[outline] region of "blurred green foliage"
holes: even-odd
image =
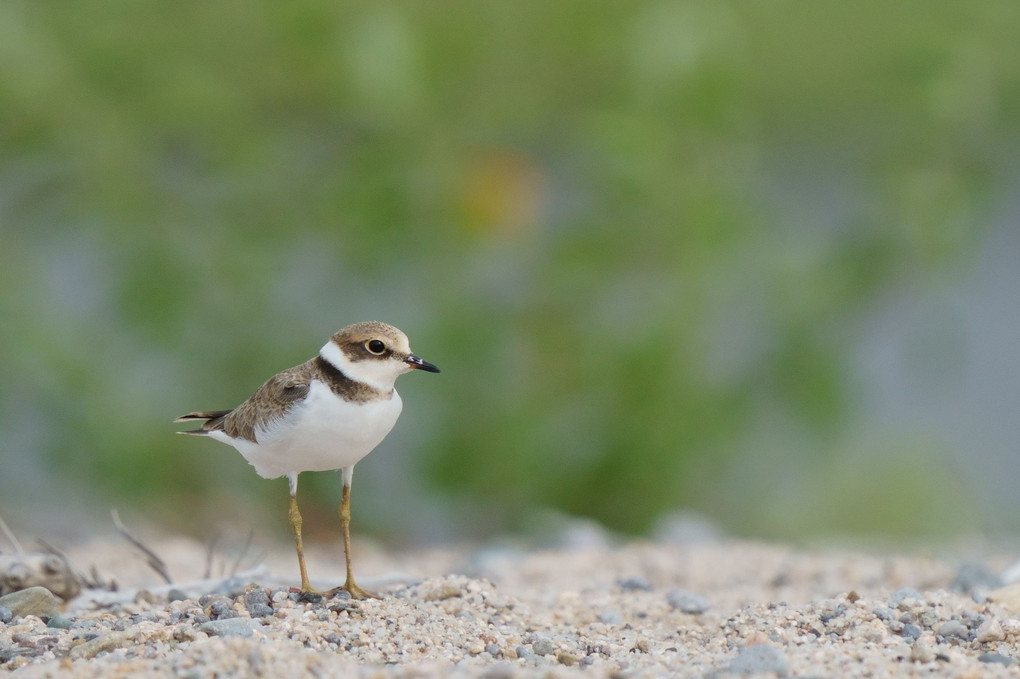
[[[667,2],[610,3],[48,2],[0,3],[0,371],[0,492],[27,500],[60,477],[102,504],[131,501],[178,527],[193,529],[264,506],[283,515],[283,485],[267,490],[234,452],[173,436],[169,420],[187,410],[233,406],[272,373],[308,358],[340,325],[378,317],[406,329],[417,353],[443,367],[443,375],[401,379],[406,413],[388,443],[359,466],[358,522],[380,531],[458,533],[524,524],[538,506],[594,517],[614,528],[640,532],[669,508],[696,506],[741,531],[775,535],[830,529],[926,529],[959,514],[960,507],[933,508],[923,489],[948,477],[928,455],[939,444],[890,438],[886,453],[852,464],[854,392],[846,357],[862,314],[891,287],[926,284],[965,262],[978,239],[986,191],[1007,159],[1001,140],[1017,138],[1020,6],[1013,3]],[[338,493],[336,478],[304,480],[324,513]]]

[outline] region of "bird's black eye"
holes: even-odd
[[[383,341],[376,339],[368,341],[365,345],[369,352],[376,355],[380,355],[384,353],[386,346]]]

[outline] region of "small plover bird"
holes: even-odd
[[[402,409],[402,402],[393,385],[398,376],[415,369],[438,373],[440,369],[412,353],[406,335],[397,328],[381,322],[361,322],[346,327],[334,334],[313,359],[272,376],[251,397],[232,410],[195,412],[176,418],[176,422],[204,420],[202,428],[178,433],[207,436],[235,447],[263,478],[288,477],[290,494],[289,517],[299,564],[302,592],[314,594],[308,579],[303,553],[301,517],[296,499],[299,472],[342,469],[342,493],[339,511],[346,566],[346,582],[341,588],[355,598],[376,597],[355,584],[351,563],[350,532],[350,491],[354,465],[374,449],[392,429]]]

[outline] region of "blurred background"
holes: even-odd
[[[1020,5],[1010,2],[628,2],[619,3],[51,2],[0,3],[0,515],[20,531],[86,531],[108,522],[108,507],[199,537],[223,526],[255,527],[286,540],[286,481],[262,481],[235,451],[221,444],[175,436],[177,414],[236,406],[271,374],[310,358],[337,328],[376,318],[405,329],[416,352],[444,370],[400,379],[405,412],[391,436],[358,466],[354,488],[355,532],[397,542],[470,539],[533,529],[553,516],[585,517],[624,534],[645,535],[679,511],[696,511],[735,534],[779,538],[863,534],[940,536],[1020,530],[1020,352]],[[335,538],[339,474],[302,475],[304,526],[316,537]]]

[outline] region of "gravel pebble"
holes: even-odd
[[[922,635],[922,630],[916,625],[908,623],[908,624],[903,625],[900,635],[905,638],[912,641],[917,639]]]
[[[73,623],[73,621],[68,618],[59,615],[49,618],[46,622],[48,628],[59,629],[70,629]]]
[[[532,649],[535,654],[543,656],[552,654],[555,650],[554,644],[549,639],[541,638],[533,642]]]
[[[0,626],[0,676],[16,670],[22,678],[128,676],[199,678],[205,676],[350,676],[356,679],[410,679],[429,675],[464,679],[550,676],[558,679],[677,676],[891,676],[915,679],[946,671],[959,678],[1008,677],[1015,644],[1020,638],[1020,620],[996,600],[984,605],[951,588],[959,560],[835,549],[813,550],[725,539],[697,545],[641,544],[573,545],[568,549],[502,550],[499,563],[486,567],[499,581],[449,574],[469,559],[469,550],[441,549],[390,555],[368,549],[362,561],[367,587],[384,594],[381,600],[354,601],[344,597],[303,602],[293,593],[292,552],[280,548],[279,566],[269,566],[239,591],[173,600],[145,565],[132,582],[122,570],[135,561],[108,547],[121,557],[104,564],[100,553],[71,556],[79,563],[95,563],[124,587],[100,605],[84,599],[69,602],[61,615],[71,621],[70,629],[50,628],[40,617],[15,617]],[[179,592],[212,592],[220,583],[199,583],[207,552],[201,543],[179,557],[179,543],[172,548],[155,545],[173,573],[199,572]],[[326,587],[343,581],[343,562],[310,558],[310,567]],[[671,592],[695,592],[712,606],[693,616],[670,602]],[[381,585],[370,580],[371,573],[410,573]],[[657,584],[650,594],[636,583],[620,584],[633,576]],[[145,588],[156,597],[137,596]],[[273,567],[286,577],[270,576]]]
[[[970,593],[976,590],[990,591],[1002,587],[1005,583],[999,575],[991,571],[984,562],[972,562],[961,565],[949,586],[953,590],[966,593]]]
[[[208,621],[199,625],[199,631],[207,634],[211,636],[232,637],[249,637],[254,635],[256,631],[262,631],[262,625],[256,620],[249,618],[232,617],[234,618],[223,618]]]
[[[514,667],[506,663],[500,663],[488,669],[480,675],[480,679],[511,679],[515,676]]]
[[[969,635],[969,630],[958,620],[951,620],[942,624],[938,627],[937,634],[942,637],[949,638],[967,639]]]
[[[126,633],[122,631],[114,631],[97,637],[78,646],[71,648],[70,653],[70,657],[75,659],[88,658],[94,658],[98,653],[109,651],[126,644],[130,642],[130,636]]]
[[[271,605],[268,592],[263,588],[256,586],[248,588],[244,595],[244,604],[250,615],[254,618],[264,617],[273,615],[274,611]]]
[[[59,613],[60,600],[48,590],[42,587],[32,587],[17,591],[0,597],[0,606],[9,610],[13,616],[24,616],[33,615],[41,619],[55,616]]]
[[[1005,640],[1005,634],[1002,626],[997,620],[989,619],[982,623],[976,630],[976,641],[980,643],[998,642]]]
[[[873,612],[878,619],[884,621],[889,621],[894,620],[896,616],[893,611],[888,608],[884,607],[875,608]]]
[[[921,641],[917,641],[912,645],[910,657],[912,661],[920,663],[926,663],[933,662],[936,657],[936,653],[930,644]]]
[[[182,601],[188,600],[188,595],[182,590],[177,588],[173,588],[168,591],[167,596],[169,602]]]
[[[609,625],[618,625],[623,623],[623,619],[620,613],[616,610],[612,610],[602,611],[604,612],[599,613],[598,618],[600,622]]]
[[[909,587],[903,587],[892,593],[889,598],[889,605],[895,608],[901,608],[909,602],[922,602],[921,594],[916,589]]]
[[[636,576],[638,577],[617,578],[616,583],[618,587],[624,591],[651,591],[653,587],[651,583],[644,577]]]
[[[696,615],[701,614],[710,609],[711,605],[704,597],[689,591],[681,589],[673,589],[667,593],[667,602],[674,608],[688,614]]]
[[[246,582],[241,576],[236,576],[225,579],[213,589],[212,594],[224,596],[230,598],[236,598],[245,594]]]
[[[786,659],[780,650],[767,644],[758,644],[744,647],[732,661],[727,671],[738,674],[753,674],[769,672],[773,672],[780,677],[786,677],[789,672]]]
[[[233,618],[237,617],[238,615],[233,606],[233,601],[225,597],[216,597],[207,601],[204,607],[205,612],[210,620],[217,620]]]
[[[181,625],[173,630],[172,635],[173,639],[179,642],[193,641],[198,638],[198,633],[196,629],[189,625]]]
[[[999,664],[1001,665],[1008,666],[1016,663],[1013,659],[998,653],[990,652],[988,653],[984,653],[977,656],[977,660],[983,663]]]
[[[1001,621],[1001,625],[1003,632],[1007,637],[1010,636],[1020,637],[1020,620],[1013,618],[1009,618]]]
[[[13,615],[12,611],[6,606],[0,605],[0,623],[6,624],[12,621]]]
[[[557,661],[561,664],[567,666],[571,666],[577,664],[578,660],[577,656],[572,653],[565,651],[560,651],[557,655]]]

